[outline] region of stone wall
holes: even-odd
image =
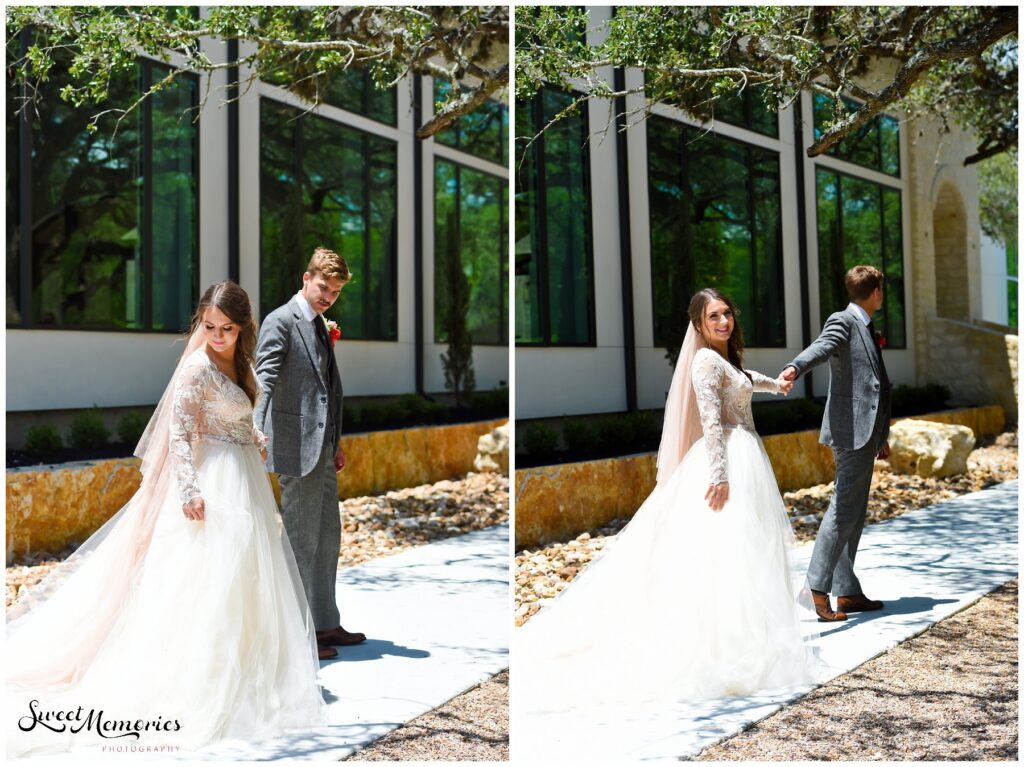
[[[656,479],[656,453],[519,470],[515,472],[515,523],[516,549],[529,548],[568,538],[598,527],[617,517],[630,518],[654,488]],[[829,482],[834,479],[835,466],[831,450],[818,442],[818,429],[787,434],[766,436],[763,441],[781,491],[787,491]],[[1005,414],[1000,406],[989,406],[918,416],[912,418],[969,426],[977,435],[996,435],[1005,428]]]
[[[141,479],[138,459],[130,458],[8,470],[6,474],[6,521],[7,563],[32,552],[43,551],[56,552],[70,544],[83,541],[124,505],[138,489]],[[356,434],[342,437],[348,465],[338,476],[339,498],[366,495],[453,478],[472,471],[479,437],[508,421],[497,420],[456,425]],[[277,476],[271,475],[275,496],[279,499]]]

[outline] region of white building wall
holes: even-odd
[[[980,276],[982,300],[980,319],[990,322],[1004,325],[1008,324],[1008,278],[1006,260],[1006,248],[983,233],[981,237]]]

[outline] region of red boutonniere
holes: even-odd
[[[885,348],[887,344],[887,340],[886,336],[879,331],[874,332],[876,342],[877,342],[880,348]]]
[[[332,348],[341,337],[341,332],[336,322],[332,320],[327,320],[326,324]]]

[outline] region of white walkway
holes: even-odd
[[[339,648],[339,658],[322,664],[320,676],[329,705],[331,725],[319,731],[262,744],[222,744],[187,756],[191,758],[259,761],[284,758],[337,761],[410,720],[438,706],[508,667],[509,618],[509,525],[499,525],[338,571],[338,592],[343,624],[347,629],[366,632],[369,640],[361,646]]]
[[[810,612],[804,622],[805,637],[822,633],[813,643],[830,669],[829,679],[842,674],[969,605],[993,589],[1018,575],[1018,482],[1014,481],[954,499],[865,528],[858,552],[857,571],[869,597],[886,601],[883,612],[852,614],[845,623],[820,624]],[[737,732],[804,694],[793,693],[714,701],[697,706],[680,701],[676,706],[642,707],[608,721],[548,715],[541,720],[514,715],[515,676],[513,672],[512,760],[650,760],[686,758]],[[796,551],[796,565],[804,573],[813,545],[805,544]]]

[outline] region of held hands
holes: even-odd
[[[791,382],[795,381],[798,376],[798,371],[792,366],[785,367],[778,378]]]
[[[268,457],[268,453],[266,447],[260,447],[259,450],[263,462],[266,463]]]
[[[776,378],[776,383],[779,387],[779,390],[784,396],[788,396],[793,387],[794,383],[792,380],[786,379],[781,375],[777,380]]]
[[[340,473],[346,467],[346,459],[344,451],[340,443],[334,457],[334,462],[336,473]]]
[[[183,505],[183,513],[187,519],[195,521],[203,521],[205,518],[205,505],[202,497],[197,497]]]
[[[727,481],[722,483],[710,485],[705,496],[709,506],[714,511],[720,511],[724,506],[728,499],[729,493],[729,486]]]
[[[877,454],[877,458],[881,460],[887,460],[891,453],[891,448],[890,443],[886,441],[881,448]]]

